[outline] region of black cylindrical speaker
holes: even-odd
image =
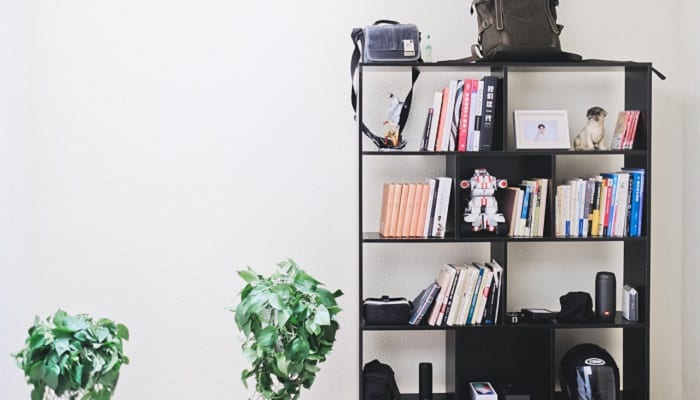
[[[432,387],[432,364],[430,363],[424,362],[419,364],[419,400],[433,400]]]
[[[614,274],[610,272],[598,272],[596,276],[595,291],[595,311],[599,320],[604,321],[610,321],[614,320],[616,308],[616,296],[615,298],[616,279]]]

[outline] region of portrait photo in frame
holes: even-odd
[[[568,116],[566,110],[514,110],[514,121],[516,145],[516,149],[569,149],[571,145],[570,140],[568,124]]]

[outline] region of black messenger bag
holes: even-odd
[[[488,60],[520,61],[541,60],[567,60],[572,61],[581,59],[579,55],[562,52],[559,37],[564,26],[556,23],[557,16],[556,9],[559,0],[473,0],[470,10],[472,14],[476,9],[478,26],[478,45],[472,46],[472,56],[478,58],[477,49],[481,52],[481,58]]]

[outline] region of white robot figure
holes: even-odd
[[[498,179],[490,175],[486,169],[475,169],[474,174],[470,180],[463,180],[459,183],[462,189],[470,189],[470,198],[467,204],[464,215],[464,221],[472,224],[472,231],[481,231],[483,230],[494,231],[498,228],[498,223],[505,223],[504,215],[498,212],[498,204],[494,196],[497,188],[506,188],[508,184],[506,179]]]

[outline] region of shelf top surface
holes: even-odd
[[[642,150],[606,150],[580,151],[561,149],[539,149],[535,150],[488,151],[476,152],[462,152],[450,151],[446,152],[422,151],[388,150],[378,150],[362,151],[362,155],[373,156],[450,156],[471,157],[492,156],[490,157],[513,156],[530,156],[550,155],[554,154],[559,155],[576,155],[580,156],[595,155],[646,155],[648,151]]]
[[[521,237],[499,236],[491,234],[475,234],[472,236],[456,237],[448,232],[445,238],[431,237],[383,237],[377,232],[366,232],[361,236],[364,243],[442,243],[469,242],[509,242],[513,243],[522,242],[560,242],[583,241],[606,242],[629,241],[643,241],[647,239],[645,236],[639,237],[551,237]]]
[[[504,68],[529,68],[533,67],[542,68],[561,68],[565,69],[570,68],[574,69],[579,68],[603,68],[607,67],[630,68],[651,68],[652,64],[648,62],[602,60],[568,61],[566,62],[541,61],[532,61],[510,62],[488,61],[472,63],[460,60],[456,61],[443,61],[431,63],[417,62],[389,62],[367,63],[361,63],[361,67],[409,67],[432,68],[457,67],[463,68],[467,67],[476,68],[482,67],[487,68],[495,67]]]

